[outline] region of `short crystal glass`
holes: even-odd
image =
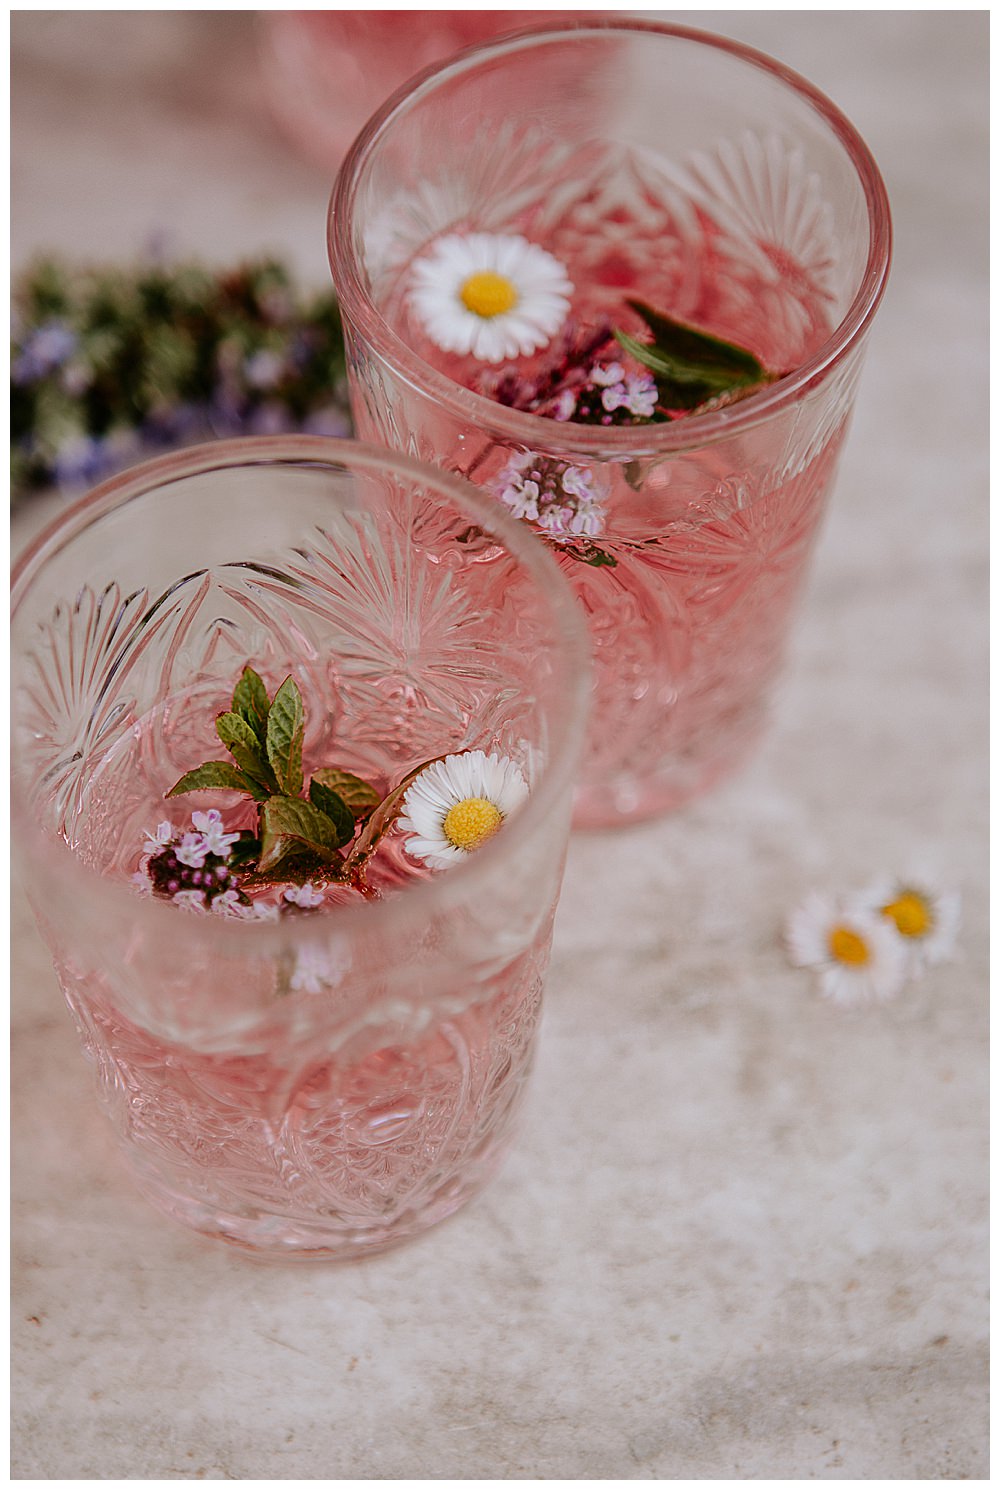
[[[351,149],[334,188],[330,217],[330,264],[343,311],[356,430],[470,478],[504,502],[553,548],[590,624],[596,700],[581,769],[576,821],[585,826],[610,825],[674,809],[742,764],[759,735],[856,395],[866,338],[887,279],[891,223],[884,185],[863,140],[830,100],[777,62],[726,39],[670,25],[615,17],[534,30],[479,47],[413,81],[374,116]],[[516,402],[518,360],[506,385],[476,386],[466,361],[436,354],[412,313],[411,269],[445,235],[520,235],[553,255],[567,271],[578,326],[592,326],[601,308],[634,300],[753,352],[774,379],[740,401],[719,401],[685,418],[627,425],[545,417]]]
[[[523,528],[472,487],[404,457],[347,442],[285,437],[217,443],[158,459],[111,480],[65,512],[19,561],[13,580],[13,797],[18,864],[127,1163],[141,1191],[163,1211],[201,1232],[262,1254],[291,1258],[360,1256],[415,1235],[455,1210],[489,1178],[507,1147],[533,1056],[588,693],[585,627],[556,565]],[[145,835],[196,810],[234,811],[232,790],[163,801],[180,774],[222,754],[214,726],[247,662],[271,691],[292,674],[305,701],[304,766],[328,761],[387,792],[421,762],[478,749],[514,760],[530,789],[526,800],[465,860],[435,871],[405,853],[406,833],[389,832],[379,850],[382,877],[366,898],[344,892],[337,904],[257,922],[176,906],[134,884]]]

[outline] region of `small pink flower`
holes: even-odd
[[[549,411],[549,417],[561,422],[566,422],[571,420],[576,408],[577,399],[576,394],[572,389],[567,388],[561,391],[555,398]]]
[[[146,845],[151,849],[158,849],[169,843],[173,835],[173,827],[168,821],[162,821],[158,825],[154,833],[145,832]]]
[[[172,896],[173,903],[180,908],[203,913],[206,909],[204,901],[204,892],[200,890],[180,890]]]
[[[602,388],[608,388],[623,382],[625,375],[623,367],[620,363],[615,362],[606,367],[596,366],[592,369],[589,375],[589,380],[592,384]]]
[[[192,817],[193,826],[203,835],[207,853],[214,854],[221,858],[227,858],[230,846],[238,841],[240,836],[239,832],[229,833],[224,832],[221,814],[216,808],[205,812],[193,812]]]
[[[302,909],[314,909],[323,904],[324,899],[323,892],[319,890],[308,881],[299,886],[292,886],[285,889],[283,893],[283,901]]]
[[[205,858],[209,851],[209,846],[204,836],[200,833],[186,833],[175,851],[176,857],[179,862],[192,868],[199,869],[203,867]]]

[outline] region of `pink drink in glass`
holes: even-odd
[[[531,1068],[551,935],[551,914],[516,956],[494,963],[469,1002],[467,970],[442,975],[437,994],[451,1001],[455,1012],[425,1029],[383,1026],[316,1044],[309,1056],[282,1029],[296,1003],[300,1019],[323,1000],[330,1029],[351,1018],[352,989],[385,979],[380,948],[365,956],[363,941],[295,942],[295,928],[316,930],[327,908],[364,904],[356,890],[330,884],[318,909],[293,915],[289,945],[279,957],[240,968],[242,991],[276,1014],[251,1042],[207,1050],[179,1034],[171,1040],[125,1013],[102,975],[79,976],[70,962],[59,966],[60,979],[87,1053],[99,1073],[98,1090],[135,1183],[151,1202],[180,1222],[242,1247],[293,1258],[329,1255],[347,1259],[406,1239],[447,1216],[487,1182],[508,1149],[520,1095]],[[185,826],[193,808],[218,807],[227,831],[253,827],[254,811],[226,792],[164,801],[175,756],[196,760],[212,730],[215,708],[186,719],[191,700],[174,698],[96,766],[86,826],[74,849],[130,892],[145,831],[164,818]],[[433,875],[404,851],[404,835],[394,831],[375,855],[366,879],[369,888],[387,901]],[[337,735],[338,758],[387,790],[396,774],[393,740],[367,741],[355,750],[348,735]],[[178,910],[173,953],[182,971],[192,912]],[[280,903],[281,890],[250,891],[255,908]],[[168,726],[179,715],[181,731]]]
[[[584,755],[576,819],[583,825],[604,825],[614,817],[642,817],[680,805],[738,764],[763,726],[768,686],[778,672],[792,607],[821,516],[844,429],[842,420],[792,478],[755,495],[711,448],[639,476],[640,461],[581,462],[600,492],[600,528],[591,541],[551,540],[551,548],[585,611],[592,639],[598,707]],[[766,367],[792,370],[816,352],[830,333],[825,300],[802,268],[785,257],[771,276],[712,250],[721,230],[701,213],[694,241],[678,242],[663,211],[653,224],[620,212],[608,219],[591,195],[573,204],[551,234],[539,232],[530,211],[510,226],[563,262],[575,287],[570,316],[582,339],[606,321],[638,336],[643,323],[626,301],[631,296],[752,351]],[[421,430],[445,465],[499,495],[511,449],[489,438],[473,444],[443,417],[436,425],[432,414]],[[475,389],[483,375],[483,363],[441,352],[407,310],[408,265],[386,307],[387,320],[422,359],[456,383]],[[671,765],[661,781],[639,785],[653,740]],[[546,364],[544,351],[516,361],[519,377],[535,378]],[[370,439],[383,432],[363,401],[358,410],[359,429]],[[615,565],[585,562],[595,548]]]
[[[301,437],[227,442],[164,458],[108,482],[47,531],[20,564],[14,583],[15,808],[27,887],[128,1165],[143,1193],[162,1210],[208,1235],[275,1257],[354,1257],[406,1239],[449,1214],[482,1186],[503,1157],[531,1063],[569,820],[570,791],[587,693],[584,634],[571,596],[538,546],[472,489],[382,450]],[[219,810],[226,833],[256,825],[254,805],[231,790],[165,796],[183,773],[224,755],[214,728],[246,663],[258,670],[271,696],[291,673],[305,702],[304,779],[323,764],[355,773],[384,795],[424,762],[452,752],[493,751],[518,763],[530,795],[489,842],[449,869],[433,869],[407,852],[404,829],[392,828],[369,861],[366,894],[339,884],[325,888],[323,904],[256,921],[177,905],[151,892],[146,836],[162,822],[186,830],[193,811]],[[283,892],[271,888],[252,898],[274,904]]]
[[[531,476],[578,472],[596,495],[583,533],[540,531],[574,588],[589,623],[595,671],[594,707],[580,775],[575,822],[594,827],[650,816],[688,801],[741,763],[759,735],[853,404],[864,341],[887,272],[889,231],[884,189],[862,142],[830,103],[769,59],[702,33],[624,20],[523,36],[483,48],[428,77],[373,119],[342,168],[331,206],[331,261],[344,315],[355,418],[360,431],[459,471],[510,505],[511,460]],[[752,351],[778,379],[744,400],[666,422],[617,427],[548,418],[502,401],[505,374],[523,386],[546,371],[568,326],[579,340],[603,321],[643,339],[644,325],[628,298]],[[521,235],[560,261],[573,285],[568,321],[547,347],[496,367],[443,353],[411,307],[412,269],[444,235]]]

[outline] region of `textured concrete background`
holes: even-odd
[[[977,1478],[985,1475],[986,642],[986,14],[902,12],[670,13],[762,47],[813,79],[855,119],[886,175],[898,232],[894,276],[872,340],[862,396],[769,735],[749,771],[700,805],[652,826],[574,840],[558,924],[541,1057],[521,1145],[492,1190],[420,1244],[348,1269],[257,1267],[163,1222],[136,1197],[119,1169],[43,947],[19,896],[14,901],[14,1476],[26,1478]],[[236,13],[62,13],[14,15],[14,264],[43,247],[83,258],[124,261],[165,228],[174,250],[224,261],[271,247],[322,283],[327,179],[291,152],[263,113],[250,17]],[[845,889],[922,857],[965,896],[960,956],[876,1011],[846,1015],[822,1003],[781,953],[780,925],[806,887]],[[60,500],[41,497],[17,518],[16,546]]]

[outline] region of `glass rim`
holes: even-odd
[[[353,471],[389,472],[438,488],[475,522],[497,537],[549,601],[565,665],[567,711],[555,730],[549,761],[525,804],[498,835],[463,862],[407,886],[397,895],[380,902],[331,906],[322,917],[296,917],[295,941],[323,941],[330,935],[425,921],[429,910],[472,897],[478,883],[487,886],[500,856],[513,857],[535,831],[534,819],[546,818],[555,799],[571,789],[590,699],[590,650],[585,623],[567,580],[537,537],[469,482],[411,457],[359,441],[308,435],[278,435],[207,442],[146,461],[102,482],[50,521],[18,558],[11,575],[11,621],[48,561],[91,525],[132,500],[186,478],[245,467],[282,465],[309,470],[336,467]],[[177,908],[86,867],[65,843],[43,832],[19,792],[11,799],[12,839],[31,840],[33,854],[72,892],[85,893],[116,914],[126,914],[162,931],[173,922]],[[228,940],[253,936],[261,953],[288,941],[290,932],[279,923],[241,921],[208,913],[186,918],[192,937]]]
[[[492,41],[466,48],[444,63],[429,65],[383,102],[356,137],[336,176],[328,209],[328,257],[339,302],[362,336],[410,387],[487,432],[526,447],[598,459],[662,455],[701,447],[745,430],[781,412],[831,371],[866,333],[884,294],[892,252],[892,227],[887,193],[880,171],[859,132],[832,101],[804,77],[767,54],[741,42],[696,28],[637,18],[606,17],[524,28]],[[365,288],[349,234],[355,196],[364,168],[383,137],[408,110],[443,84],[497,58],[561,40],[589,39],[614,33],[690,41],[721,51],[775,78],[805,101],[825,122],[846,152],[864,191],[869,232],[866,264],[852,303],[820,348],[788,376],[734,404],[694,418],[641,427],[595,428],[510,409],[457,383],[412,351],[376,308]]]

